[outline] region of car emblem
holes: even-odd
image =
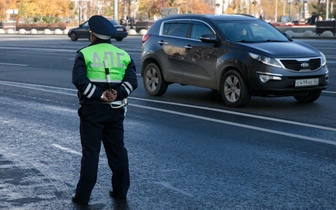
[[[304,68],[308,68],[309,67],[309,63],[305,62],[303,62],[302,64],[301,62],[301,67]]]

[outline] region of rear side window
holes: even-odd
[[[188,31],[189,25],[190,24],[184,23],[164,23],[162,34],[163,35],[173,36],[180,37],[186,37]]]

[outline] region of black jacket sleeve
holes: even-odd
[[[87,98],[87,99],[94,100],[101,100],[100,98],[103,92],[103,90],[94,84],[90,82],[90,81],[87,77],[87,72],[84,57],[82,53],[78,52],[75,59],[72,71],[72,82],[76,87],[78,90],[78,94],[81,102]]]
[[[125,74],[120,87],[117,91],[118,93],[117,100],[121,100],[128,97],[138,86],[136,71],[136,68],[133,59],[131,59],[131,61],[127,67],[126,71],[125,69]]]

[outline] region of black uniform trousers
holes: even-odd
[[[123,127],[124,115],[124,108],[113,109],[109,104],[90,104],[88,105],[83,105],[79,108],[78,113],[80,120],[80,131],[82,150],[82,154],[80,176],[76,190],[76,197],[83,202],[88,202],[97,179],[98,166],[99,160],[99,156],[102,140],[104,146],[108,161],[109,166],[112,172],[112,176],[111,180],[112,184],[112,189],[117,195],[126,196],[130,184],[128,160],[128,156],[126,148],[124,146],[124,131]]]

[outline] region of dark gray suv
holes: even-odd
[[[289,34],[284,34],[271,25],[260,19],[244,15],[177,15],[161,19],[156,21],[142,39],[142,65],[141,74],[143,78],[144,86],[149,95],[158,96],[164,94],[171,83],[179,83],[183,85],[190,85],[212,89],[220,93],[225,105],[233,107],[242,107],[248,104],[252,96],[293,96],[298,102],[313,102],[320,97],[322,90],[326,89],[328,84],[328,70],[326,64],[326,59],[323,53],[308,45],[290,38]]]

